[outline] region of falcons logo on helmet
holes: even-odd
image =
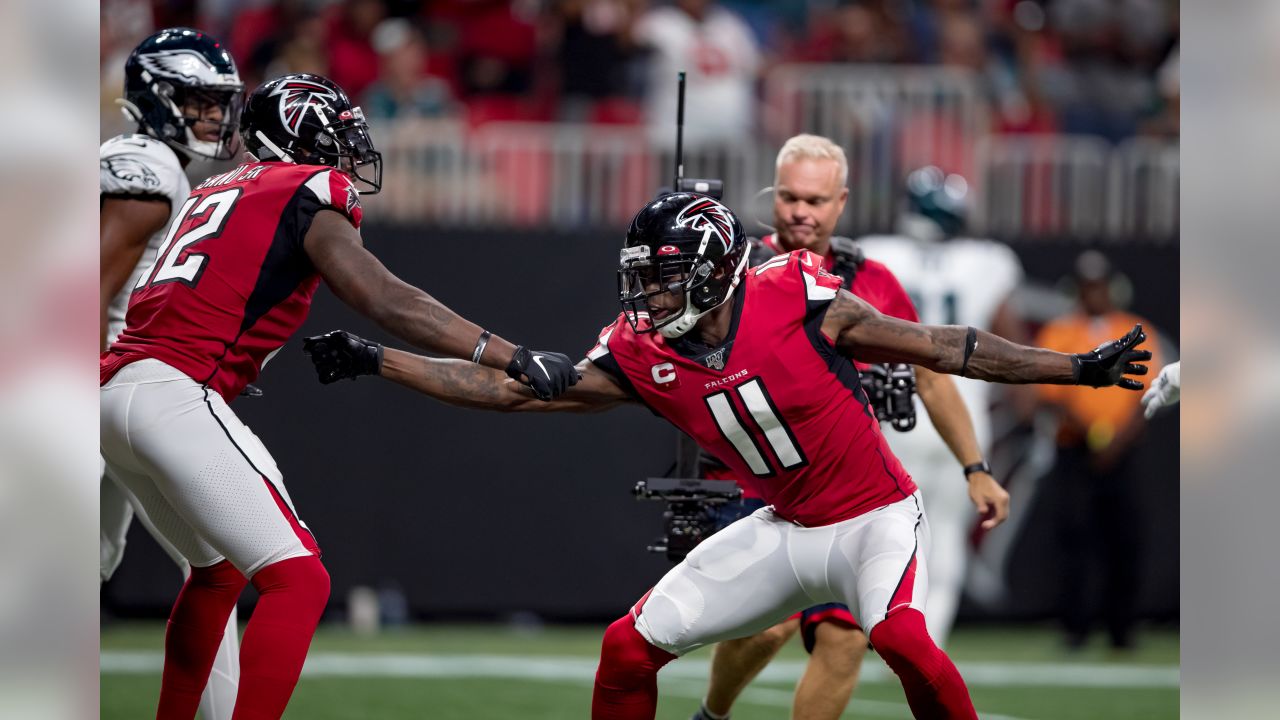
[[[321,111],[332,109],[331,103],[338,99],[337,93],[321,84],[302,80],[296,80],[283,83],[272,92],[271,96],[280,96],[279,112],[282,125],[297,138],[303,120],[308,112],[314,110],[326,124],[329,120]]]
[[[696,231],[710,232],[720,239],[726,252],[729,248],[733,237],[733,217],[728,208],[713,199],[705,198],[699,198],[681,210],[676,219],[676,224],[681,227],[686,226]]]

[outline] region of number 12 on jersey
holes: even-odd
[[[206,254],[192,253],[178,262],[184,250],[199,241],[220,236],[231,210],[242,192],[242,188],[233,188],[201,197],[191,197],[185,202],[158,251],[154,262],[140,278],[134,290],[170,282],[181,282],[190,287],[195,286],[203,272],[208,258]],[[191,224],[194,219],[199,222]]]
[[[782,417],[760,378],[754,378],[731,389],[715,392],[703,398],[720,432],[736,450],[756,477],[770,477],[777,473],[768,459],[758,436],[762,437],[783,470],[791,470],[805,466],[808,462],[794,434]],[[754,422],[755,428],[750,428],[730,396],[731,392],[737,394]]]

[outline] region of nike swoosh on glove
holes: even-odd
[[[508,376],[529,386],[538,398],[545,401],[553,399],[563,393],[578,381],[579,375],[573,363],[567,355],[561,353],[530,350],[523,346],[518,346],[506,370]]]

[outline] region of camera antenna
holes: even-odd
[[[684,174],[682,150],[685,101],[686,71],[679,71],[678,76],[678,93],[676,129],[675,164],[675,177],[672,187],[675,192],[680,191]]]

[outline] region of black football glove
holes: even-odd
[[[383,345],[358,337],[346,331],[333,331],[322,335],[305,338],[303,342],[303,351],[309,356],[315,367],[319,381],[323,384],[329,384],[345,378],[353,379],[362,375],[376,375],[380,373],[383,355]]]
[[[579,375],[573,363],[567,355],[561,353],[540,351],[532,351],[523,346],[518,346],[506,370],[508,376],[529,386],[538,398],[545,401],[553,399],[561,394],[578,381]]]
[[[1142,383],[1127,376],[1132,375],[1146,375],[1149,367],[1137,363],[1151,359],[1151,351],[1133,349],[1147,339],[1141,324],[1137,324],[1134,328],[1120,339],[1103,343],[1090,352],[1072,355],[1073,373],[1075,384],[1096,387],[1118,386],[1130,390],[1142,390]]]

